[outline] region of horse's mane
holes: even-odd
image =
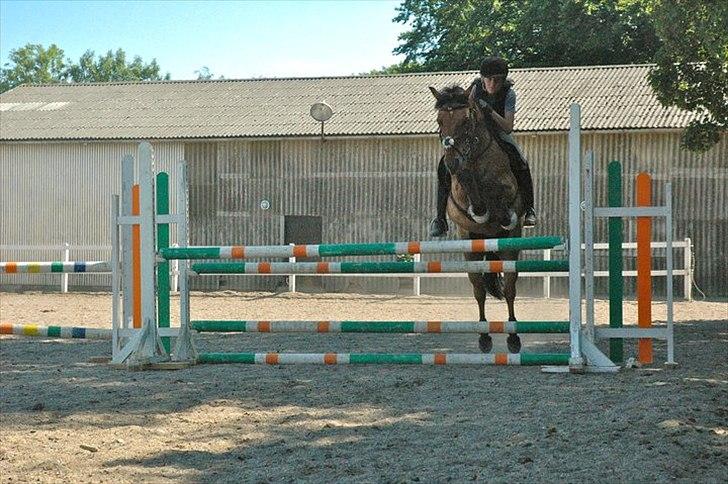
[[[435,106],[436,109],[441,109],[449,107],[458,107],[467,106],[469,101],[464,89],[460,85],[454,84],[443,88],[440,92],[440,96],[437,100]]]

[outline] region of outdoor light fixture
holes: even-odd
[[[332,117],[333,113],[332,109],[327,103],[323,102],[317,102],[312,105],[310,109],[310,114],[312,118],[321,123],[321,137],[322,141],[325,141],[324,132],[324,123]]]

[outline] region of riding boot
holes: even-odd
[[[450,194],[451,180],[451,176],[442,157],[438,165],[438,178],[437,201],[437,216],[431,221],[430,228],[430,235],[434,237],[440,237],[445,235],[448,231],[448,226],[446,218],[446,211],[448,198]]]
[[[534,194],[533,183],[530,168],[527,164],[521,168],[514,171],[515,177],[516,177],[519,189],[522,195],[525,208],[524,227],[531,227],[535,226],[537,221],[534,206]]]

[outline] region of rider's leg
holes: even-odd
[[[451,176],[442,157],[438,165],[438,178],[437,201],[437,216],[432,221],[430,225],[430,235],[434,237],[439,237],[445,235],[448,231],[448,225],[446,219],[446,211],[448,198],[450,194],[451,180]]]
[[[537,220],[534,205],[534,191],[532,178],[529,165],[525,164],[519,169],[514,171],[514,174],[517,180],[520,192],[522,193],[525,208],[524,227],[531,227],[535,226]]]
[[[509,156],[512,171],[516,179],[519,190],[523,198],[524,206],[524,227],[532,227],[536,225],[537,218],[534,207],[534,194],[533,183],[529,165],[525,157],[511,135],[502,134],[501,137],[505,143],[506,150]]]

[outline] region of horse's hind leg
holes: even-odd
[[[515,314],[514,304],[516,296],[516,282],[518,277],[518,273],[506,273],[504,276],[504,294],[508,307],[509,321],[517,321]],[[506,340],[508,348],[511,353],[518,353],[521,349],[521,341],[519,335],[514,333],[509,335]],[[501,254],[503,260],[516,260],[518,257],[518,252],[510,251],[512,252],[505,252]]]
[[[474,296],[477,302],[479,311],[479,321],[486,321],[485,310],[485,302],[487,294],[485,280],[482,273],[468,273],[468,276],[473,289]],[[487,353],[492,350],[492,339],[490,335],[486,333],[482,333],[479,338],[479,346],[482,352]],[[483,260],[484,253],[467,253],[465,256],[466,261],[476,261]]]

